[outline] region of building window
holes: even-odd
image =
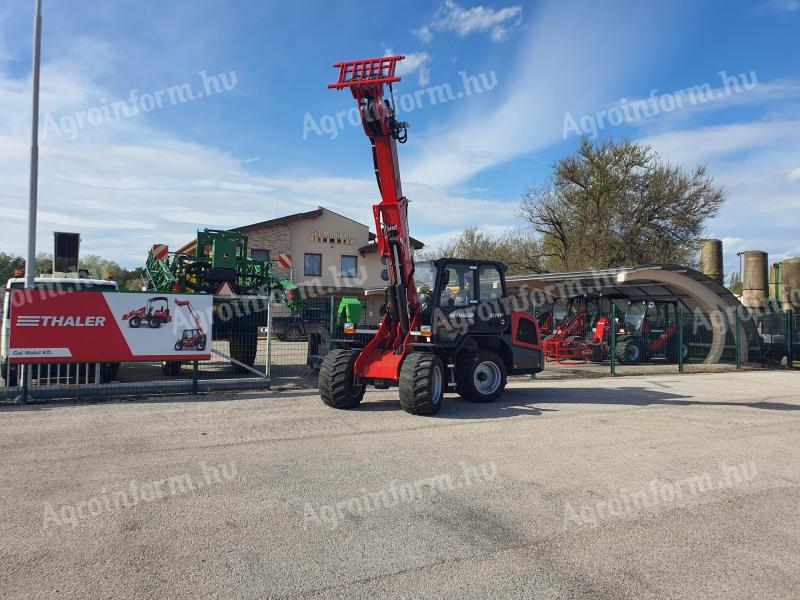
[[[304,256],[304,272],[305,276],[321,276],[322,254],[306,253]]]
[[[357,256],[345,255],[341,255],[341,266],[340,275],[344,277],[357,277]]]
[[[250,248],[250,257],[255,260],[264,261],[269,261],[270,256],[269,253],[269,249],[264,249]]]

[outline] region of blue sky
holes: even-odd
[[[406,54],[402,81],[395,89],[405,119],[411,123],[409,142],[399,150],[414,237],[435,244],[472,225],[497,233],[523,224],[515,215],[522,191],[545,180],[553,163],[576,146],[577,133],[647,142],[668,161],[690,167],[703,162],[730,198],[707,232],[725,241],[727,271],[737,268],[736,252],[748,248],[766,249],[773,259],[800,254],[800,0],[620,2],[559,1],[489,2],[454,1],[371,3],[144,0],[107,2],[44,0],[39,250],[50,251],[52,230],[81,231],[83,253],[97,253],[130,266],[141,265],[152,242],[180,245],[200,226],[232,227],[322,205],[367,223],[371,221],[371,206],[377,199],[368,142],[360,128],[348,124],[351,95],[325,88],[336,76],[332,62],[395,53]],[[7,221],[1,251],[24,252],[30,108],[31,2],[4,3],[0,8],[0,198]]]

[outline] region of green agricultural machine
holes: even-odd
[[[271,301],[282,304],[294,315],[303,309],[303,300],[298,287],[291,281],[274,276],[270,271],[270,262],[249,258],[247,250],[247,236],[235,232],[205,229],[198,232],[194,253],[170,253],[165,245],[155,244],[149,252],[145,270],[147,291],[162,293],[214,294],[214,308],[212,334],[214,340],[229,340],[233,369],[243,373],[252,368],[256,357],[259,328],[267,325],[267,308]],[[181,362],[169,361],[163,364],[164,374],[177,375],[181,368]]]

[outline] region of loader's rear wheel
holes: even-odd
[[[457,369],[457,391],[465,399],[475,402],[490,402],[496,400],[503,392],[507,382],[507,377],[505,365],[498,355],[490,351],[482,350],[469,354],[460,359]]]
[[[149,326],[152,328],[159,328],[161,324],[161,321],[159,317],[151,317],[149,320]]]
[[[602,362],[607,360],[607,351],[603,344],[598,343],[591,346],[591,356],[590,358],[591,362]]]
[[[676,364],[679,362],[679,351],[677,342],[673,342],[667,353],[668,362]],[[681,345],[680,352],[681,356],[683,362],[686,362],[689,352],[688,347],[685,343]]]
[[[321,398],[326,405],[338,409],[353,409],[362,401],[367,385],[354,377],[354,364],[359,354],[358,351],[346,349],[334,349],[327,354],[321,364],[318,382]]]
[[[401,366],[399,381],[399,388],[400,402],[403,409],[411,414],[422,415],[433,415],[440,410],[444,391],[446,383],[443,363],[436,355],[425,352],[416,352],[408,355]]]

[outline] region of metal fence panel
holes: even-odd
[[[290,314],[277,305],[264,305],[270,314],[265,325],[254,329],[253,319],[227,325],[212,343],[212,360],[196,362],[140,362],[116,364],[55,364],[30,366],[27,382],[22,380],[21,371],[15,366],[3,364],[0,399],[7,401],[20,397],[25,392],[34,400],[57,398],[94,398],[197,393],[218,390],[255,389],[276,385],[312,388],[317,385],[317,372],[332,339],[347,338],[367,343],[378,329],[375,316],[362,311],[361,322],[354,324],[355,332],[347,332],[341,315],[336,314],[340,298],[308,298],[302,313]],[[800,351],[800,313],[780,313],[752,316],[743,313],[742,318],[753,318],[758,332],[757,344],[749,343],[749,356],[740,351],[744,333],[739,323],[724,328],[722,340],[715,340],[710,314],[677,312],[654,320],[644,327],[614,305],[607,310],[588,315],[559,334],[557,330],[567,315],[547,324],[541,313],[546,359],[545,369],[536,378],[556,379],[686,372],[734,369],[745,363],[792,367]],[[719,359],[709,364],[709,352],[716,342],[722,343]]]

